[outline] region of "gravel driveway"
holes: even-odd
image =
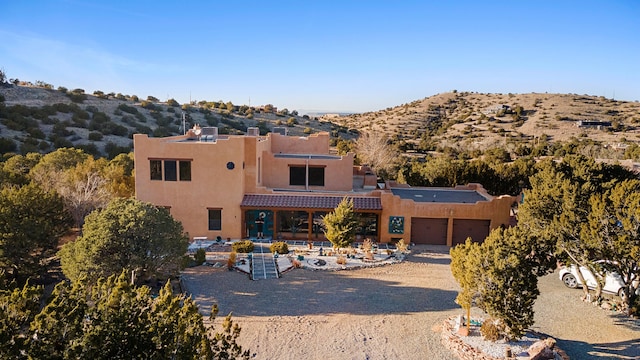
[[[454,302],[458,289],[449,269],[450,260],[447,247],[417,246],[405,262],[388,266],[346,271],[315,271],[296,269],[286,273],[280,279],[252,281],[244,274],[206,266],[187,269],[183,274],[183,284],[196,300],[206,316],[214,302],[219,305],[221,315],[233,312],[233,318],[242,328],[240,343],[256,354],[256,359],[454,359],[453,355],[440,342],[440,334],[434,331],[446,318],[462,313],[460,307]],[[635,359],[640,353],[640,327],[638,321],[632,321],[579,301],[580,291],[565,288],[555,273],[539,279],[541,294],[536,304],[536,323],[532,329],[554,336],[572,359],[605,358]],[[476,316],[483,316],[479,309],[473,309]]]

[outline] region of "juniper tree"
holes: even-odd
[[[151,204],[132,199],[115,199],[104,209],[95,211],[87,216],[82,235],[78,239],[63,246],[60,252],[62,269],[65,275],[73,281],[85,276],[94,279],[120,273],[124,269],[149,278],[160,275],[173,276],[177,274],[182,258],[186,252],[188,243],[181,224],[172,218],[167,209],[159,208]]]
[[[350,246],[354,240],[357,224],[353,206],[353,200],[345,196],[333,211],[326,215],[322,219],[326,229],[324,230],[325,236],[333,245],[336,248],[341,248]]]

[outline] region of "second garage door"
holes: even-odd
[[[411,218],[411,242],[418,244],[447,245],[447,237],[448,219],[444,218]]]
[[[467,237],[471,237],[473,242],[482,242],[489,235],[490,220],[482,220],[460,219],[454,219],[453,226],[453,238],[452,240],[453,246],[460,244],[465,243]]]

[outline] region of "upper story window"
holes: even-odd
[[[191,161],[179,161],[179,166],[180,174],[179,172],[180,178],[179,176],[180,181],[191,181]]]
[[[289,166],[290,174],[290,178],[289,185],[294,186],[306,186],[307,184],[310,186],[325,186],[325,166]]]
[[[150,161],[150,180],[169,181],[191,181],[191,160],[161,160],[155,159]]]
[[[165,160],[164,163],[164,180],[167,181],[177,181],[177,162],[174,160]]]
[[[153,180],[162,180],[162,161],[160,160],[150,160],[150,179]]]

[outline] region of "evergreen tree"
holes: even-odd
[[[167,209],[159,208],[151,204],[132,199],[114,199],[104,210],[97,210],[87,216],[82,236],[75,241],[64,245],[60,252],[62,270],[69,279],[75,281],[86,275],[90,280],[119,273],[124,269],[147,278],[160,275],[167,276],[176,276],[182,259],[187,250],[188,240],[184,234],[182,225],[171,217]]]
[[[353,207],[353,200],[346,197],[345,196],[334,210],[334,211],[324,216],[323,221],[326,229],[324,232],[327,239],[332,243],[335,248],[341,248],[350,246],[354,241],[357,223]]]
[[[4,271],[4,275],[8,281],[15,280],[20,284],[24,284],[29,277],[39,277],[47,268],[47,259],[54,255],[60,238],[69,228],[71,221],[63,206],[62,200],[53,192],[47,192],[35,185],[27,185],[20,187],[11,186],[0,188],[0,271]]]

